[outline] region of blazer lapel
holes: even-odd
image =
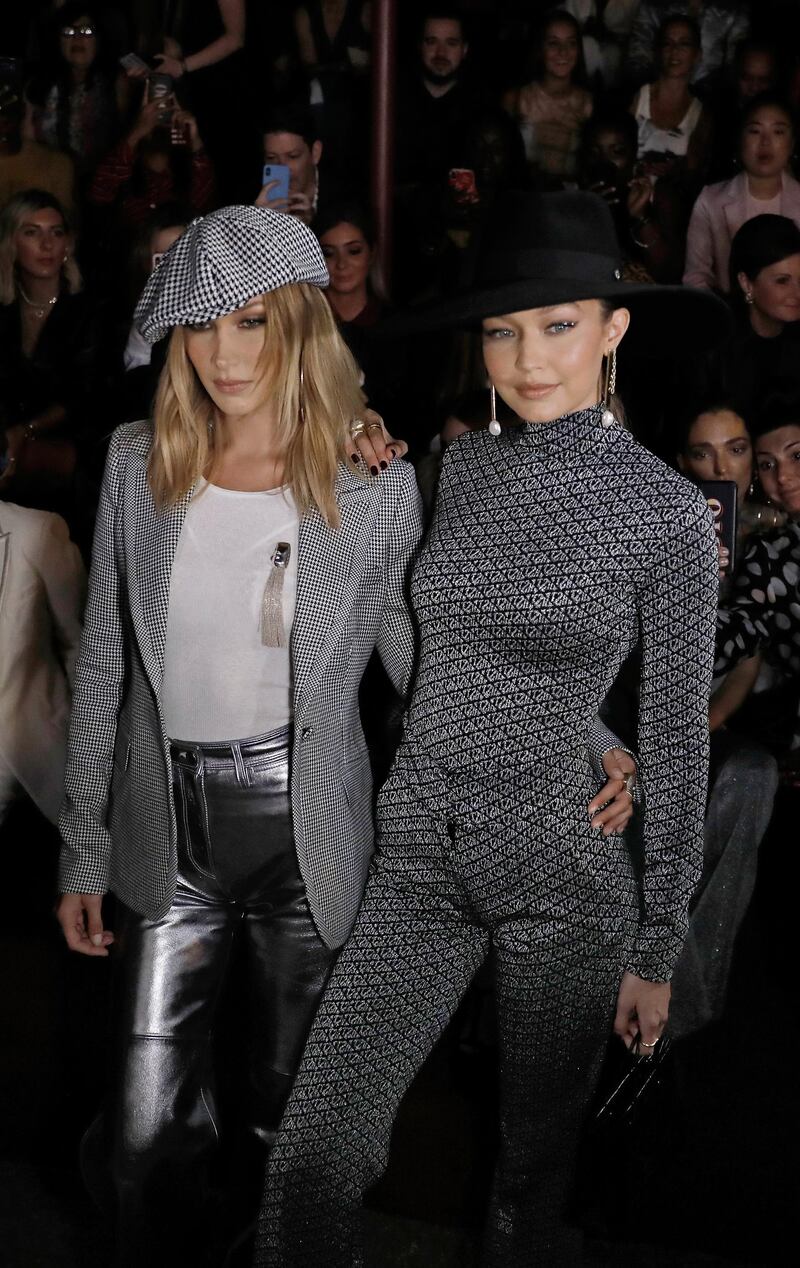
[[[341,640],[358,588],[366,557],[366,548],[359,549],[365,530],[371,530],[374,517],[374,502],[371,483],[342,467],[337,483],[337,501],[340,508],[341,520],[339,530],[331,530],[317,510],[312,509],[301,518],[299,530],[297,595],[291,639],[295,710],[298,717],[313,696],[332,654]]]
[[[135,474],[139,485],[129,503],[135,507],[135,514],[125,518],[125,554],[128,566],[128,583],[130,604],[143,663],[156,696],[160,696],[168,615],[170,581],[175,552],[194,489],[194,484],[177,503],[162,511],[155,510],[147,483],[145,459]]]

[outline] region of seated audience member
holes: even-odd
[[[739,135],[739,157],[743,170],[731,180],[708,185],[701,191],[692,212],[688,232],[684,284],[712,288],[725,293],[729,290],[729,255],[733,236],[746,221],[763,214],[774,214],[789,217],[800,224],[800,185],[791,174],[789,167],[795,140],[795,128],[790,108],[778,98],[768,95],[753,99],[741,117]]]
[[[680,186],[675,181],[659,180],[653,183],[637,163],[638,132],[636,122],[628,112],[620,111],[595,114],[584,127],[579,160],[579,182],[581,186],[599,194],[607,200],[614,216],[619,240],[625,255],[629,273],[635,270],[639,278],[643,271],[653,280],[662,283],[680,282],[683,266],[683,231],[687,216]]]
[[[72,215],[75,204],[75,164],[68,155],[49,148],[26,135],[25,115],[26,109],[20,84],[13,79],[3,79],[0,75],[0,208],[14,196],[24,190],[34,188],[41,189],[52,195]]]
[[[701,53],[693,69],[693,83],[703,81],[733,63],[736,46],[749,34],[749,6],[740,0],[642,0],[631,29],[627,60],[628,73],[636,80],[643,82],[651,76],[655,70],[653,53],[655,37],[666,16],[676,12],[691,15],[699,25],[701,36]]]
[[[12,800],[22,791],[30,797],[44,816],[55,824],[62,799],[70,693],[80,634],[86,579],[79,551],[70,540],[67,526],[59,516],[15,505],[4,499],[4,473],[0,473],[0,825]]]
[[[256,103],[251,101],[245,71],[246,0],[194,0],[190,3],[175,3],[137,7],[140,11],[140,46],[147,51],[157,50],[153,61],[158,73],[169,75],[174,83],[179,101],[198,121],[199,130],[207,145],[225,201],[246,200],[251,186],[248,177],[249,163],[258,161],[258,132],[253,122],[256,115]],[[154,15],[147,21],[147,10]]]
[[[656,37],[657,77],[640,88],[630,107],[638,128],[638,156],[648,173],[657,178],[673,172],[702,175],[708,158],[711,132],[710,116],[690,88],[693,70],[700,55],[700,29],[692,17],[669,16],[661,26]]]
[[[588,79],[607,89],[614,87],[619,77],[623,56],[638,6],[639,0],[580,0],[563,0],[559,7],[573,16],[581,27],[583,53]]]
[[[374,261],[374,237],[368,216],[358,205],[342,203],[321,209],[315,228],[330,275],[330,284],[324,293],[336,317],[341,332],[364,376],[362,387],[370,407],[384,418],[389,432],[408,426],[405,406],[408,390],[408,367],[403,343],[396,338],[380,338],[381,322],[389,313],[373,287],[371,277]]]
[[[77,457],[76,443],[86,432],[91,434],[99,360],[99,317],[93,297],[82,291],[81,277],[74,259],[75,243],[67,218],[58,201],[44,191],[29,190],[15,196],[0,213],[0,386],[7,462],[12,470],[6,487],[9,498],[50,509],[53,492],[69,485]]]
[[[782,216],[762,215],[745,222],[734,237],[730,254],[731,297],[738,324],[734,334],[711,358],[711,373],[726,395],[740,404],[747,417],[751,416],[776,381],[794,380],[800,389],[800,229],[794,221]]]
[[[71,0],[53,14],[54,27],[49,54],[32,91],[38,102],[33,117],[36,139],[45,145],[71,154],[80,172],[88,173],[107,151],[115,137],[119,109],[127,105],[127,94],[118,93],[116,68],[103,62],[101,37],[101,13],[83,0]],[[124,74],[119,81],[125,86]]]
[[[264,185],[255,201],[256,205],[294,215],[307,224],[312,224],[317,212],[321,195],[328,202],[336,199],[337,191],[331,189],[319,167],[323,151],[323,144],[317,133],[310,110],[301,106],[290,106],[274,112],[267,121],[264,132],[263,160],[265,164],[286,166],[289,170],[289,199],[280,198],[275,191],[276,182],[270,181]]]
[[[481,99],[469,74],[469,45],[463,19],[457,11],[443,7],[428,10],[421,19],[415,64],[399,76],[396,148],[396,181],[402,192],[404,187],[439,184],[447,174],[453,137],[480,107]]]
[[[800,691],[800,458],[800,394],[795,383],[766,399],[752,426],[756,473],[765,498],[787,516],[783,526],[751,537],[736,575],[732,590],[719,616],[717,669],[721,673],[758,652],[773,674],[773,689],[761,694],[766,708],[761,708],[761,738],[770,741],[782,764],[795,780],[800,772],[800,719],[797,708]]]
[[[164,104],[163,99],[143,102],[132,128],[98,166],[88,193],[89,203],[114,213],[121,228],[130,230],[143,223],[154,209],[166,203],[177,201],[185,202],[194,215],[204,214],[212,208],[214,199],[214,170],[207,154],[194,116],[184,110]]]
[[[682,1037],[722,1017],[735,939],[751,899],[756,877],[758,851],[771,815],[778,778],[776,759],[752,736],[732,731],[728,725],[756,687],[762,658],[755,653],[715,679],[710,702],[711,764],[709,801],[705,821],[704,871],[693,901],[688,935],[672,979],[670,1030],[675,1037]],[[730,480],[736,483],[738,512],[737,559],[748,544],[753,526],[764,527],[758,505],[751,502],[753,487],[753,446],[744,420],[730,405],[720,401],[696,415],[686,428],[677,457],[679,467],[694,481]],[[722,589],[723,604],[731,591],[727,576]]]
[[[534,47],[531,81],[505,95],[503,104],[520,128],[528,162],[545,184],[555,185],[575,176],[581,130],[592,111],[592,95],[586,87],[580,28],[574,17],[563,10],[555,10],[544,17]]]
[[[115,417],[123,422],[149,417],[166,350],[164,343],[153,345],[144,339],[131,319],[131,314],[150,275],[163,255],[184,231],[191,217],[179,204],[171,203],[158,208],[140,228],[134,241],[131,257],[129,302],[125,315],[125,342],[122,357],[124,373],[120,386],[120,396]]]
[[[735,61],[725,82],[721,84],[713,102],[714,131],[712,160],[709,174],[712,181],[732,178],[739,171],[739,122],[743,113],[754,99],[768,93],[777,94],[779,89],[778,55],[774,45],[759,39],[751,38],[741,42],[736,51]]]

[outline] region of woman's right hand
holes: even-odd
[[[70,950],[90,956],[108,956],[108,948],[115,940],[112,932],[103,928],[102,911],[103,894],[69,893],[62,895],[56,909],[56,915]]]

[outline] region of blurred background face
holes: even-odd
[[[362,231],[351,223],[343,222],[326,231],[321,238],[320,242],[330,275],[330,290],[341,295],[349,295],[362,290],[366,291],[367,281],[372,258],[372,251]]]
[[[740,100],[745,101],[750,100],[774,87],[776,77],[774,59],[766,50],[754,50],[745,54],[742,59],[737,79],[737,87]]]
[[[800,515],[800,423],[783,426],[758,438],[756,442],[756,467],[763,490],[768,499],[792,516]]]
[[[738,500],[740,505],[747,496],[753,473],[753,454],[752,445],[744,422],[739,415],[728,409],[701,413],[694,421],[688,435],[685,451],[678,458],[681,470],[697,481],[732,480],[736,483]]]
[[[575,29],[571,24],[556,21],[548,25],[543,38],[542,48],[545,71],[548,76],[558,79],[568,79],[575,70],[578,60],[578,39]]]
[[[88,14],[83,14],[73,23],[64,23],[61,28],[60,37],[60,46],[62,57],[73,69],[88,69],[95,59],[97,52],[97,43],[94,23]]]
[[[424,26],[421,42],[421,57],[425,76],[435,83],[445,83],[457,75],[467,53],[467,47],[460,22],[446,19],[428,19]]]
[[[314,184],[315,176],[315,168],[321,156],[321,143],[317,140],[310,147],[303,136],[286,132],[270,132],[264,136],[264,162],[276,165],[285,165],[289,170],[289,187],[292,192],[301,192]]]
[[[791,156],[794,143],[794,136],[791,121],[779,106],[766,105],[755,111],[745,125],[741,141],[740,154],[742,165],[750,175],[767,178],[777,176],[786,168]]]
[[[63,266],[68,248],[68,236],[61,214],[53,208],[29,213],[24,216],[15,234],[15,246],[17,266],[23,277],[40,279],[57,278]]]
[[[659,48],[660,69],[663,75],[667,77],[690,78],[699,55],[695,34],[691,27],[682,22],[676,21],[668,24],[664,30]]]
[[[739,281],[743,291],[752,295],[753,306],[765,316],[773,321],[784,323],[797,321],[800,317],[800,255],[794,255],[762,269],[754,279],[747,279],[744,274],[739,274]]]
[[[624,133],[612,127],[598,127],[590,133],[586,150],[586,157],[591,168],[598,168],[611,165],[622,175],[630,174],[635,162],[636,154]]]

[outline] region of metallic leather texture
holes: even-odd
[[[214,1217],[205,1175],[219,1138],[211,1056],[212,1027],[237,937],[245,939],[250,1009],[246,1063],[251,1083],[249,1129],[264,1151],[274,1136],[316,1007],[335,956],[320,939],[312,920],[295,854],[288,791],[290,734],[287,730],[245,742],[220,745],[173,743],[174,796],[179,828],[179,879],[174,903],[163,919],[151,920],[126,909],[120,939],[120,1062],[117,1076],[113,1160],[119,1227],[120,1263],[162,1262],[213,1263]],[[254,1194],[260,1182],[260,1168],[254,1179]]]

